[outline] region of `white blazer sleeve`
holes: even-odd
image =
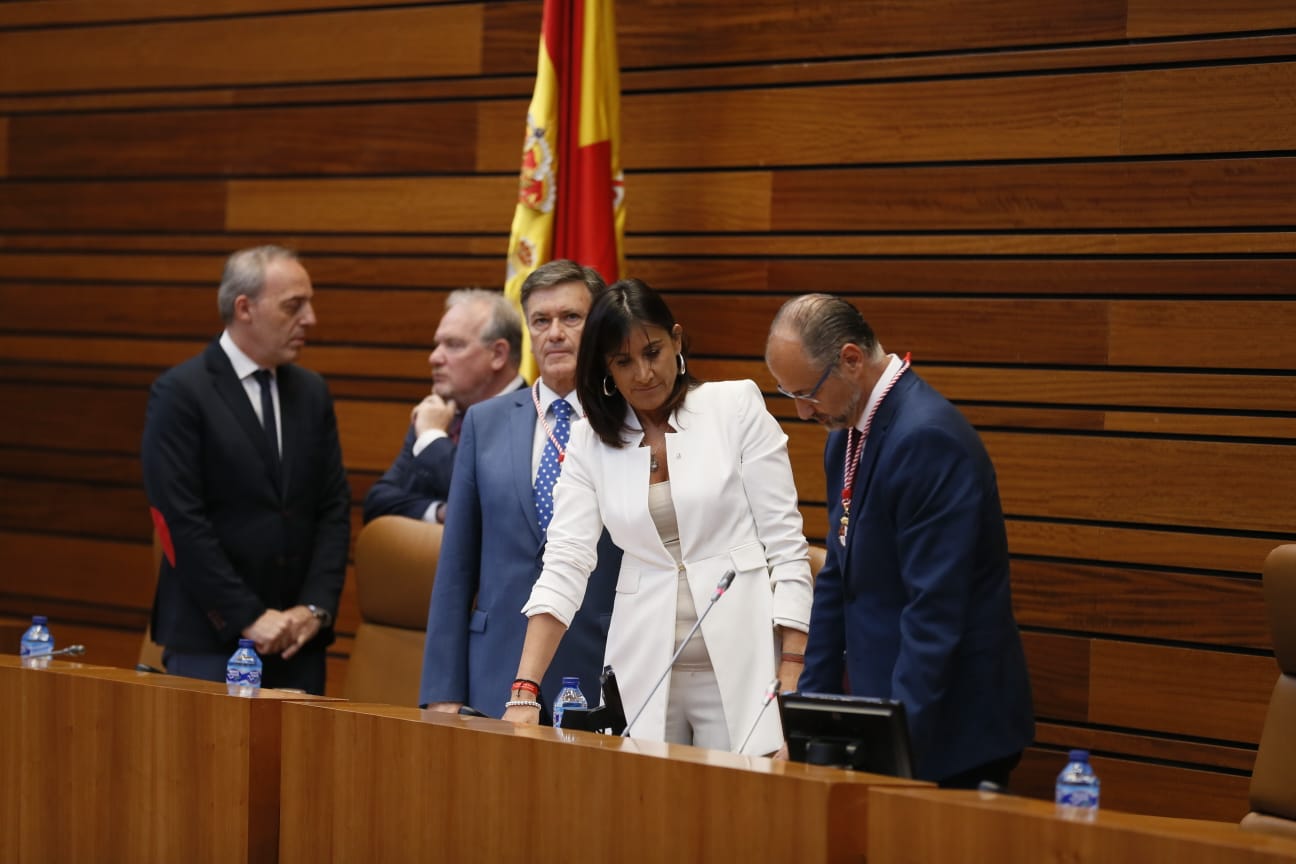
[[[603,528],[597,493],[593,478],[598,449],[605,446],[595,438],[587,421],[573,423],[570,439],[563,458],[562,470],[554,489],[554,514],[549,525],[542,569],[527,603],[521,611],[529,616],[543,612],[551,613],[566,626],[570,625],[583,600],[589,577],[597,563],[597,547]]]
[[[768,410],[755,382],[746,381],[741,389],[737,407],[737,418],[741,431],[741,473],[743,485],[769,567],[773,600],[774,624],[808,632],[812,595],[812,579],[809,557],[787,445],[788,437]]]

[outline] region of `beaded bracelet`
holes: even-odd
[[[781,652],[781,662],[799,663],[804,664],[804,654],[800,653],[786,652]]]
[[[523,707],[534,708],[538,710],[542,707],[538,701],[530,700],[511,700],[506,702],[506,708]]]

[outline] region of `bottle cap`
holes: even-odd
[[[571,677],[562,677],[562,687],[565,688],[571,687],[572,688],[579,688],[579,676],[575,676]]]
[[[250,639],[240,638],[238,641],[238,647],[242,649],[242,648],[246,648],[250,649],[254,648],[255,644],[254,640]]]
[[[42,626],[47,624],[47,616],[41,615],[34,615],[32,618],[33,625],[42,625]]]
[[[1076,762],[1088,762],[1089,758],[1089,751],[1082,749],[1072,749],[1069,754],[1069,761]]]

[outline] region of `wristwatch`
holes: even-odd
[[[333,615],[325,609],[312,604],[308,604],[307,608],[312,615],[320,622],[321,629],[329,628],[333,622]]]

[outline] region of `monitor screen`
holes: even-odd
[[[785,693],[778,699],[790,760],[912,779],[913,774],[908,727],[903,703],[893,700],[831,694]]]

